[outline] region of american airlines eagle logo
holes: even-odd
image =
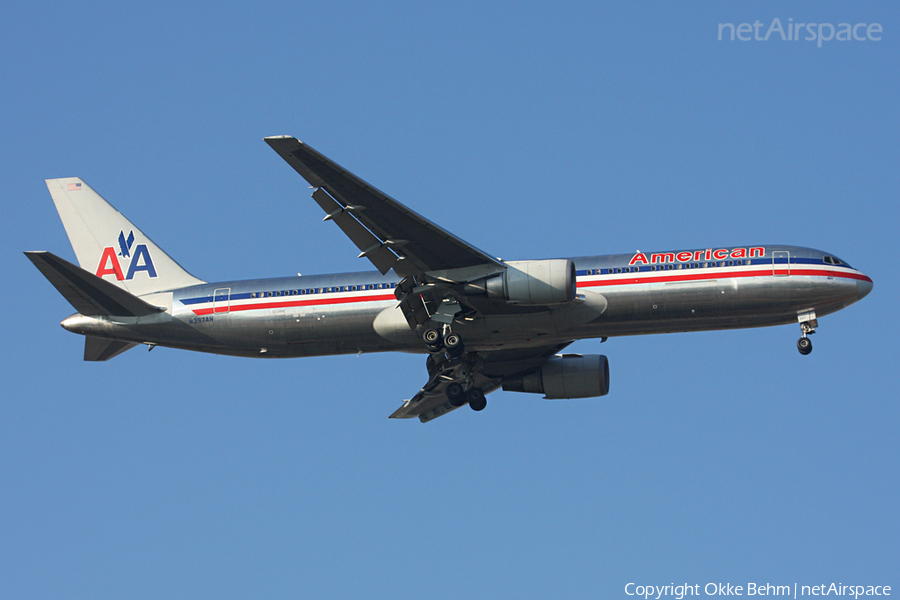
[[[120,249],[119,256],[126,257],[130,257],[130,250],[133,244],[134,240],[134,235],[133,231],[130,232],[127,241],[123,232],[125,231],[121,231],[118,238],[118,241]]]
[[[149,251],[146,244],[135,244],[135,236],[133,230],[127,235],[121,230],[118,239],[118,252],[111,246],[104,248],[95,274],[101,278],[107,275],[114,275],[117,281],[132,280],[138,272],[146,272],[149,277],[154,278],[158,276]],[[127,269],[123,271],[123,263],[127,258]]]

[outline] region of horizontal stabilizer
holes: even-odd
[[[25,252],[26,255],[49,281],[78,312],[85,315],[130,316],[142,316],[159,313],[163,310],[146,302],[115,285],[49,252]]]
[[[136,346],[136,343],[125,342],[92,337],[88,336],[85,340],[84,361],[106,361]]]

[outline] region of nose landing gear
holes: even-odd
[[[801,337],[797,343],[798,351],[803,355],[807,355],[811,353],[813,348],[812,342],[807,336],[815,333],[818,325],[815,312],[809,311],[799,315],[798,319],[800,323],[801,331]]]

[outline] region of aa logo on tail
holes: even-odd
[[[119,252],[112,246],[104,248],[95,274],[99,277],[112,274],[120,281],[125,280],[132,280],[137,272],[144,271],[152,278],[157,278],[157,273],[146,244],[140,244],[134,245],[135,237],[132,230],[127,237],[122,230],[118,237]],[[119,257],[130,260],[127,265],[127,272],[123,273],[123,269]]]

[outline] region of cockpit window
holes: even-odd
[[[839,265],[849,267],[849,264],[836,257],[832,256],[825,255],[823,260],[827,264]]]

